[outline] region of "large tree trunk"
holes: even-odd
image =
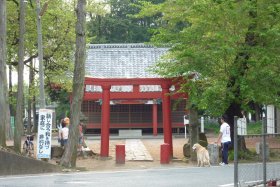
[[[30,62],[29,73],[29,83],[28,94],[29,92],[28,97],[28,110],[27,108],[28,115],[28,119],[27,134],[31,134],[32,120],[31,118],[32,114],[32,93],[33,77],[33,61]],[[35,117],[34,115],[33,119]],[[34,127],[34,122],[33,125]]]
[[[43,11],[41,16],[40,0],[36,0],[37,18],[37,30],[38,38],[37,36],[38,44],[38,50],[39,68],[39,72],[40,92],[40,109],[45,109],[46,107],[45,99],[44,84],[44,73],[43,56],[43,47],[42,34],[42,30],[41,17],[42,17],[44,12]]]
[[[38,122],[36,110],[36,97],[34,96],[33,95],[32,102],[33,100],[32,105],[33,119],[33,124],[34,126],[32,132],[37,133],[38,131]]]
[[[25,4],[24,0],[20,0],[20,23],[19,48],[18,56],[19,60],[18,67],[18,85],[17,100],[16,113],[14,137],[14,148],[16,152],[21,152],[21,137],[23,133],[23,115],[22,117],[24,104],[23,87],[23,78],[24,58],[24,42],[25,22]]]
[[[232,103],[225,113],[228,117],[228,121],[227,121],[230,126],[231,132],[231,141],[233,146],[234,138],[234,116],[239,116],[237,117],[241,118],[243,117],[241,112],[241,108],[239,104],[233,103]],[[239,137],[238,140],[238,150],[243,151],[247,151],[246,145],[244,137]]]
[[[7,85],[6,64],[6,0],[0,0],[0,146],[6,147],[6,126],[8,119],[7,119],[8,101]]]
[[[14,136],[14,117],[15,111],[13,109],[13,105],[9,103],[9,108],[8,113],[9,111],[8,118],[10,118],[9,122],[11,123],[7,126],[6,130],[7,138],[9,140],[13,140]],[[8,93],[8,97],[13,97],[12,82],[12,65],[9,65],[9,76]],[[12,123],[12,118],[10,117],[13,117],[13,121]],[[13,123],[13,128],[11,124]]]
[[[252,101],[249,103],[249,105],[251,110],[255,110],[254,111],[251,115],[251,120],[255,122],[261,121],[260,120],[261,110],[261,106],[258,104]]]
[[[32,131],[33,133],[37,133],[38,131],[38,121],[36,111],[36,98],[35,94],[33,94],[32,99],[32,104],[33,120],[33,127]],[[35,63],[33,63],[33,60],[31,64],[33,64],[29,66],[31,66],[30,72],[32,77],[32,82],[31,84],[34,89],[35,85],[34,77],[35,73]]]
[[[68,143],[65,150],[60,163],[62,166],[69,167],[76,167],[77,149],[78,137],[79,133],[78,128],[80,117],[81,106],[83,97],[84,89],[85,67],[86,49],[85,32],[86,14],[85,10],[86,0],[78,0],[77,9],[76,38],[75,66],[74,70],[73,85],[72,93],[71,114],[71,126],[70,124]]]
[[[232,142],[234,141],[233,137],[234,125],[234,116],[242,117],[241,110],[241,100],[239,100],[240,96],[240,88],[239,77],[245,77],[248,69],[248,60],[250,59],[250,55],[249,50],[240,49],[240,51],[237,55],[235,59],[236,72],[238,72],[238,75],[231,75],[228,85],[229,88],[234,89],[233,93],[234,91],[235,98],[230,105],[226,111],[227,116],[229,121],[228,122],[231,128],[231,136]],[[244,46],[245,45],[248,47],[252,47],[256,45],[257,40],[256,39],[256,33],[254,32],[257,25],[254,18],[256,18],[257,14],[256,9],[257,11],[257,6],[256,1],[252,1],[253,5],[254,5],[249,13],[250,17],[254,19],[254,21],[249,25],[248,30],[246,34]],[[247,151],[244,137],[240,137],[238,140],[238,149],[242,151]]]
[[[192,147],[196,142],[197,144],[199,140],[198,131],[199,131],[198,129],[199,125],[198,112],[195,108],[190,108],[190,116],[189,120],[190,125],[189,129],[190,133],[189,131],[190,136],[189,140],[190,146],[190,160],[195,161],[197,160],[196,151],[195,153],[192,149]]]
[[[256,118],[255,119],[256,122],[259,122],[261,119],[261,109],[260,105],[256,104],[254,104],[255,114]]]

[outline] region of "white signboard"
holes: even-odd
[[[44,158],[48,158],[50,159],[51,152],[51,148],[52,126],[52,115],[53,111],[51,110],[45,109],[41,109],[39,110],[38,127],[37,146],[37,158],[39,159]]]
[[[238,135],[247,135],[247,124],[245,116],[244,118],[238,118],[237,123],[237,131]]]
[[[189,115],[184,115],[184,125],[189,125]]]
[[[274,134],[275,132],[275,109],[273,105],[268,105],[267,108],[267,133],[270,134]]]

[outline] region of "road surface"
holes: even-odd
[[[196,167],[189,167],[171,168],[167,166],[153,169],[133,170],[114,171],[90,172],[53,173],[51,174],[26,175],[10,176],[0,177],[0,186],[7,187],[19,187],[23,186],[28,187],[70,187],[74,186],[85,187],[191,187],[195,186],[200,187],[226,187],[233,186],[233,165],[229,166],[216,166],[200,168]]]

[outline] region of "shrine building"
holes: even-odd
[[[185,103],[186,95],[173,94],[178,88],[178,83],[172,79],[163,78],[151,72],[149,68],[159,61],[161,56],[167,52],[168,48],[155,47],[150,45],[138,43],[136,44],[89,44],[87,50],[87,57],[85,66],[86,72],[84,94],[82,106],[82,113],[88,118],[87,127],[88,131],[96,132],[101,134],[101,156],[105,157],[109,156],[109,138],[110,132],[117,132],[122,129],[139,129],[144,133],[152,132],[155,137],[158,133],[163,132],[164,138],[164,143],[170,144],[170,154],[173,155],[172,136],[172,132],[177,132],[180,128],[184,128]]]

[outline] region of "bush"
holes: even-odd
[[[244,160],[248,161],[255,160],[256,156],[257,156],[255,152],[248,150],[246,151],[239,151],[238,154],[238,160]],[[229,153],[229,160],[233,161],[234,159],[234,150],[230,150]]]

